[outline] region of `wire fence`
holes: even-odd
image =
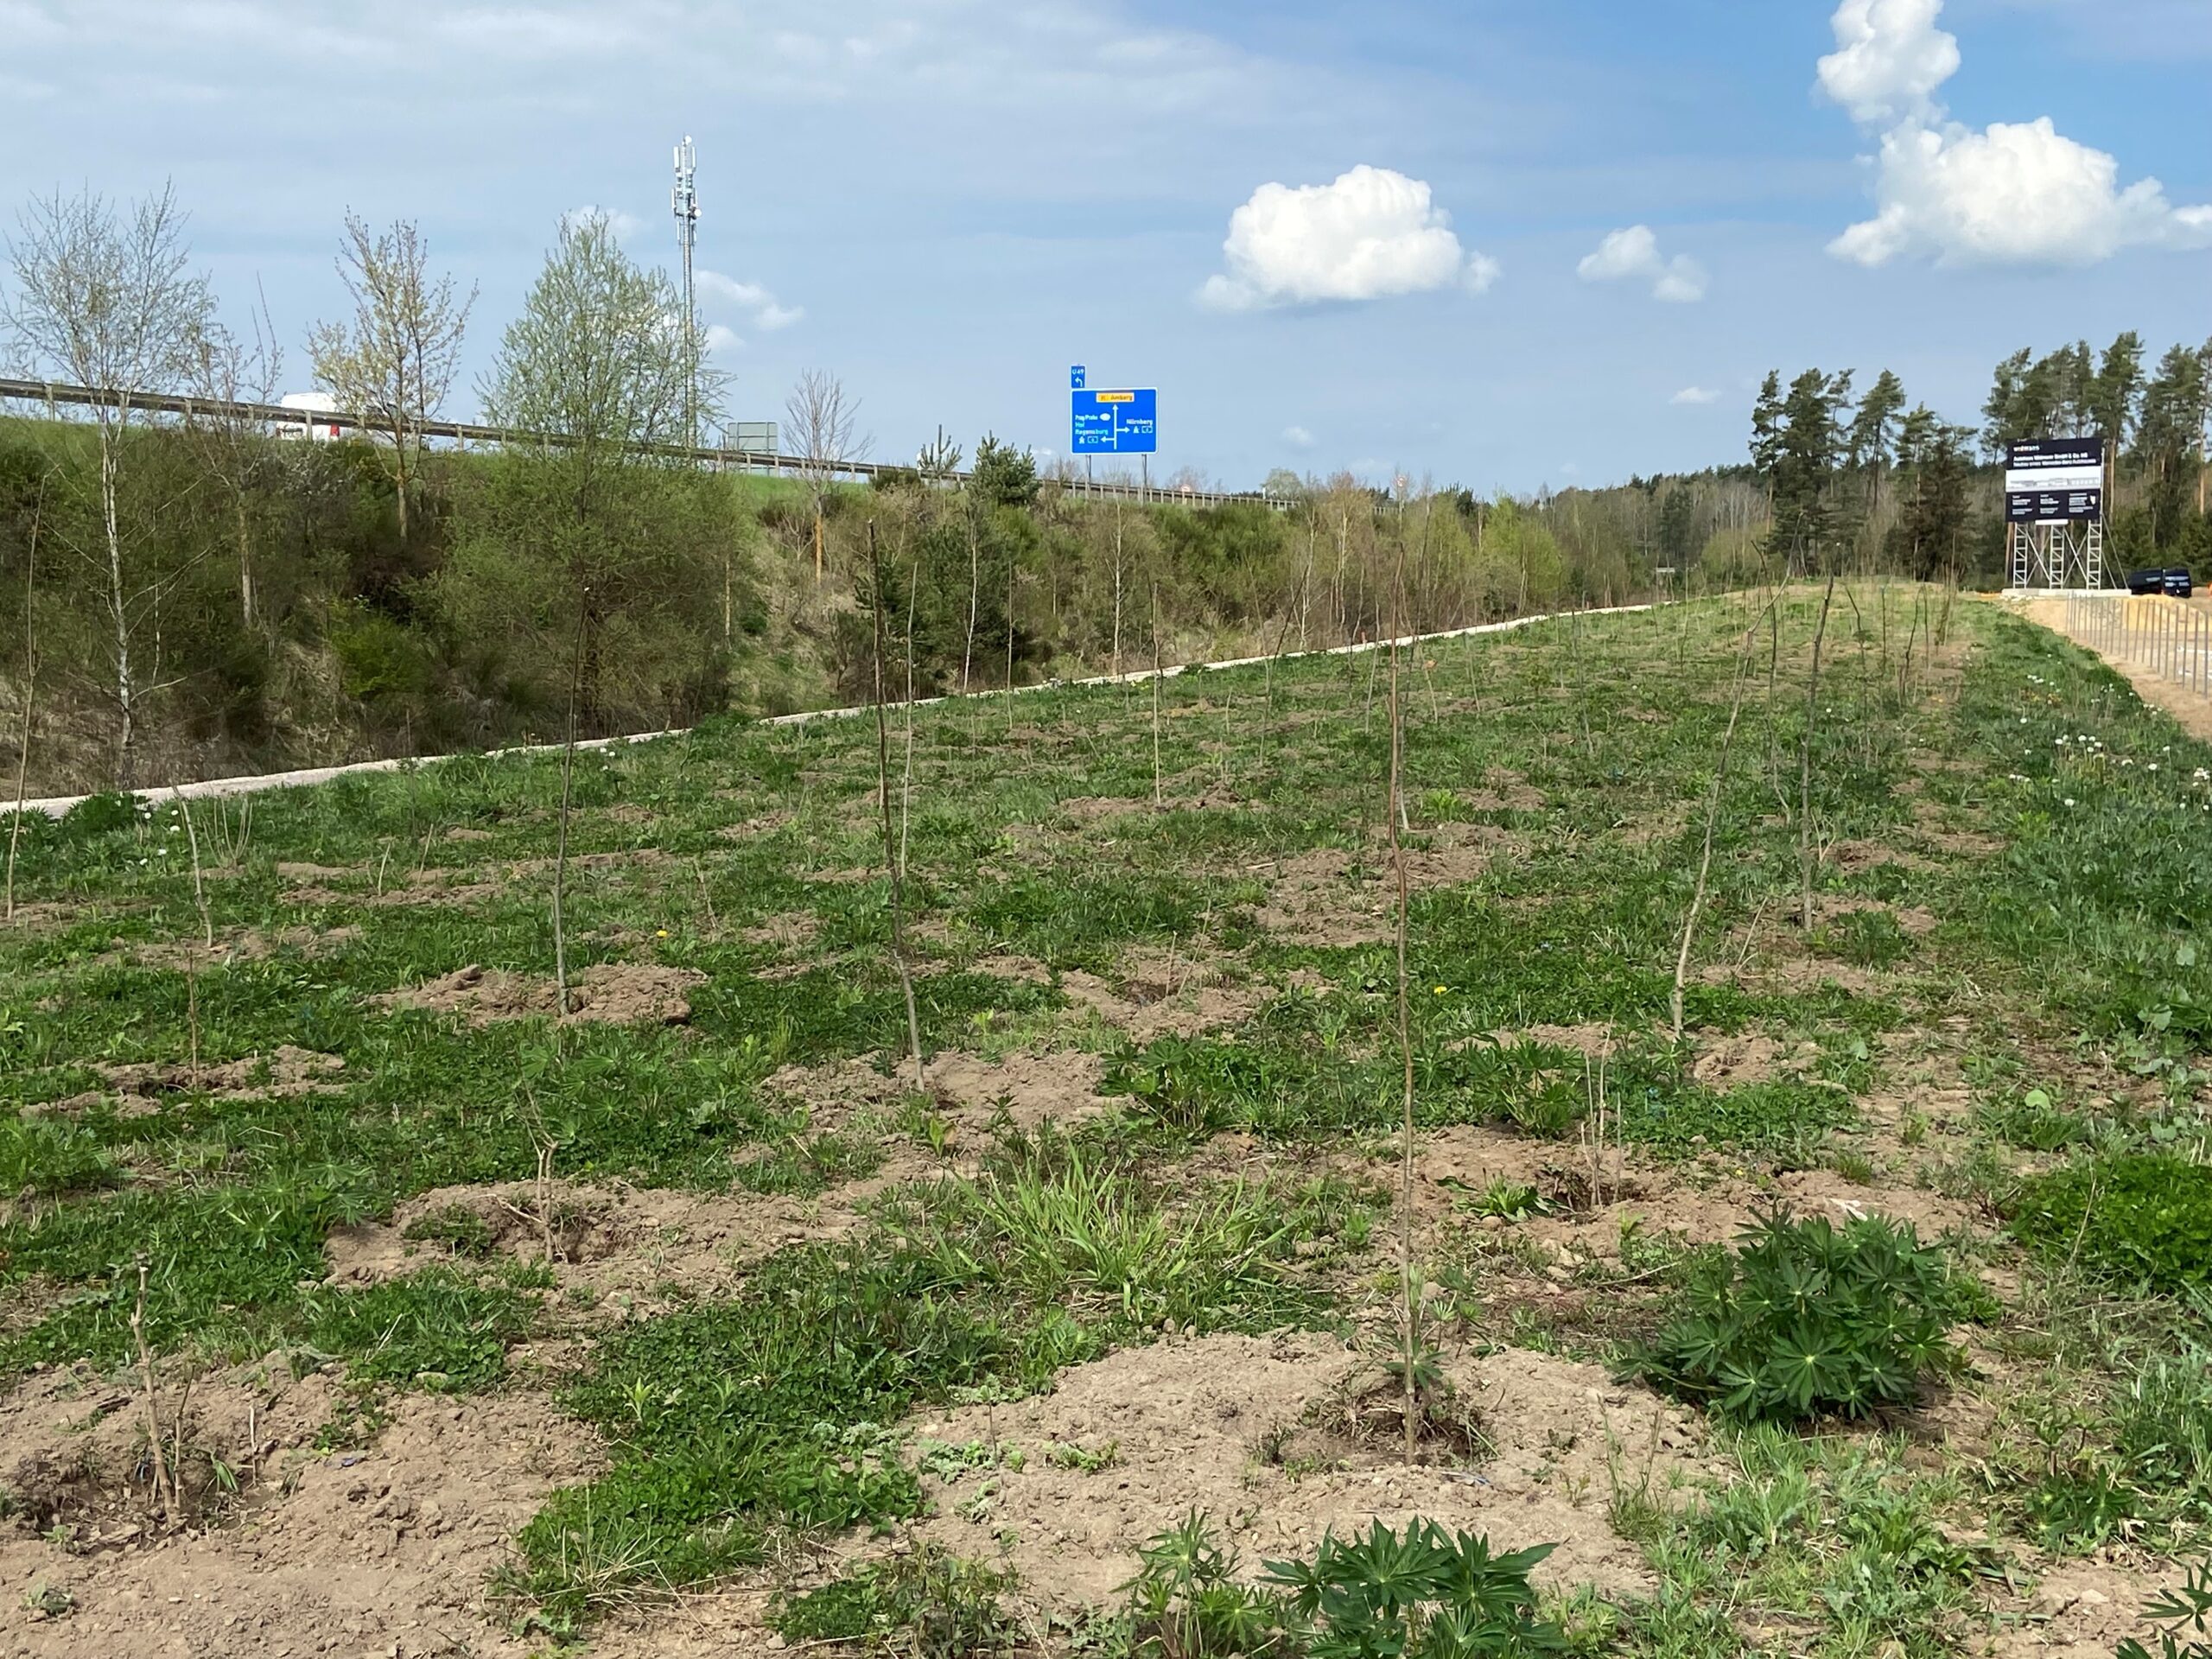
[[[2065,632],[2076,642],[2088,646],[2111,660],[2129,662],[2203,697],[2212,697],[2212,611],[2186,601],[2159,596],[2076,594],[2066,600]]]

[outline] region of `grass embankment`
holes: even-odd
[[[867,1638],[868,1621],[1044,1634],[1018,1454],[930,1452],[913,1416],[1026,1399],[1133,1346],[1300,1328],[1401,1364],[1389,1210],[1400,1071],[1382,795],[1389,736],[1376,658],[1187,675],[1147,690],[1043,692],[893,718],[920,1016],[933,1089],[904,1086],[870,729],[851,721],[771,730],[735,723],[577,761],[567,949],[586,1017],[551,1019],[554,760],[467,762],[194,810],[98,802],[23,840],[19,924],[0,932],[0,1167],[9,1185],[0,1367],[69,1363],[120,1376],[145,1336],[162,1382],[270,1353],[340,1379],[346,1407],[317,1446],[366,1445],[410,1398],[537,1390],[606,1447],[523,1528],[496,1606],[542,1633],[739,1572],[781,1591],[794,1637]],[[1630,1370],[1740,1227],[1770,1208],[1911,1221],[1961,1285],[1942,1362],[1917,1325],[1902,1389],[1941,1412],[1894,1410],[1891,1359],[1854,1327],[1806,1398],[1880,1408],[1874,1429],[1825,1421],[1733,1427],[1721,1373],[1673,1444],[1702,1461],[1624,1458],[1602,1400],[1527,1454],[1631,1573],[1599,1599],[1559,1569],[1564,1638],[1593,1652],[1948,1652],[2034,1610],[2005,1586],[2083,1557],[2133,1596],[2212,1521],[2212,1385],[2203,1382],[2204,1053],[2212,1044],[2209,753],[2064,642],[1990,608],[1868,587],[1836,601],[1806,767],[1818,861],[1812,928],[1801,926],[1799,784],[1815,593],[1600,620],[1425,649],[1404,665],[1422,1381],[1478,1425],[1424,1465],[1481,1476],[1516,1431],[1510,1390],[1484,1401],[1467,1369],[1503,1347]],[[999,1529],[988,1562],[824,1580],[786,1546],[873,1525],[934,1541],[963,1467],[989,1471],[958,1508]],[[1251,1515],[1211,1523],[1255,1541],[1306,1482],[1382,1465],[1350,1427],[1309,1456],[1296,1436],[1373,1417],[1324,1389],[1292,1428],[1253,1423]],[[1744,696],[1677,1042],[1668,1005],[1738,676]],[[1160,1578],[1083,1624],[1096,1643],[1143,1640],[1177,1595]],[[677,1259],[711,1215],[726,1247],[702,1267]],[[1577,1494],[1576,1440],[1603,1452],[1604,1489]],[[649,1198],[677,1221],[643,1242],[626,1217]],[[1139,1526],[1099,1482],[1100,1538]]]

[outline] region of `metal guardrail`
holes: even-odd
[[[2202,697],[2212,698],[2212,611],[2186,601],[2159,596],[2076,594],[2066,597],[2065,632],[2109,658],[2133,663]]]
[[[260,423],[276,428],[335,427],[359,433],[381,429],[356,415],[245,401],[89,387],[63,383],[0,378],[0,399],[44,404],[48,409],[124,405],[190,420],[199,417]],[[915,468],[899,464],[858,460],[830,461],[736,448],[654,445],[641,452],[662,458],[692,461],[725,470],[828,475],[866,481],[912,474]],[[1052,476],[1042,480],[1076,496],[1160,505],[1212,505],[1241,501],[1264,504],[1268,499],[1260,492],[1219,492],[1091,481],[1086,479]],[[439,419],[420,422],[413,428],[423,437],[456,443],[499,446],[517,435],[495,426]],[[945,474],[950,481],[964,482],[974,475],[968,471]],[[568,442],[556,435],[551,442]]]

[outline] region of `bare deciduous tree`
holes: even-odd
[[[142,575],[122,502],[127,432],[140,414],[137,396],[183,391],[199,367],[214,306],[207,279],[191,270],[183,212],[167,186],[158,194],[120,209],[91,190],[36,200],[20,215],[18,234],[8,239],[16,291],[0,302],[0,318],[27,359],[111,396],[91,407],[97,434],[99,550],[79,550],[102,569],[112,659],[105,668],[117,709],[116,785],[127,790],[136,783],[140,702],[147,690],[132,650],[137,624],[166,584]]]
[[[273,463],[274,454],[260,422],[241,417],[231,406],[242,403],[274,404],[284,360],[264,299],[252,319],[251,341],[218,323],[210,323],[202,334],[200,364],[194,379],[194,396],[210,400],[211,410],[194,411],[191,425],[200,439],[208,469],[229,499],[237,547],[241,618],[250,630],[258,617],[251,507],[252,492]]]
[[[855,438],[860,401],[849,399],[841,381],[823,370],[810,370],[802,374],[785,400],[786,438],[798,452],[793,464],[810,495],[813,514],[813,557],[817,582],[823,575],[823,523],[829,491],[843,463],[861,459],[868,441]]]
[[[458,298],[452,276],[431,277],[428,271],[429,244],[416,225],[402,219],[378,234],[361,217],[349,213],[336,266],[355,308],[351,320],[318,323],[308,334],[308,347],[316,380],[389,448],[402,538],[408,531],[410,499],[424,442],[423,424],[437,415],[454,378],[475,288]]]

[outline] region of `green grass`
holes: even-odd
[[[524,1530],[509,1592],[573,1618],[645,1587],[680,1588],[760,1559],[779,1532],[829,1530],[915,1516],[922,1496],[893,1429],[908,1410],[977,1388],[1034,1390],[1060,1370],[1175,1321],[1192,1330],[1257,1329],[1326,1319],[1328,1303],[1287,1268],[1300,1244],[1339,1233],[1355,1201],[1340,1189],[1222,1191],[1174,1203],[1064,1149],[1034,1148],[979,1186],[933,1189],[893,1210],[878,1235],[849,1243],[791,1249],[769,1260],[733,1299],[664,1317],[607,1342],[568,1402],[615,1445],[615,1466],[599,1480],[560,1492]]]
[[[594,1336],[563,1402],[607,1439],[607,1471],[563,1488],[523,1532],[508,1593],[569,1630],[610,1604],[778,1559],[791,1539],[912,1516],[922,1497],[902,1421],[920,1408],[1046,1388],[1062,1370],[1162,1332],[1373,1325],[1387,1229],[1376,1201],[1312,1172],[1374,1167],[1402,1110],[1392,944],[1319,945],[1274,925],[1285,861],[1341,855],[1318,901],[1382,931],[1382,791],[1389,745],[1372,659],[1339,657],[1178,678],[1161,686],[1160,790],[1148,691],[1068,690],[914,711],[909,853],[918,1011],[927,1049],[1101,1048],[1114,1113],[1071,1133],[995,1147],[967,1102],[796,1109],[779,1069],[898,1061],[906,1015],[890,959],[871,721],[770,728],[720,719],[689,737],[578,756],[567,947],[569,963],[655,963],[704,975],[683,1029],[465,1021],[385,1008],[377,998],[467,965],[550,976],[553,758],[470,759],[195,809],[213,929],[252,948],[188,964],[199,925],[177,807],[99,801],[23,836],[18,896],[67,909],[0,938],[0,1372],[50,1362],[129,1363],[138,1262],[148,1267],[147,1338],[171,1363],[338,1358],[359,1399],[506,1385],[505,1350],[527,1335]],[[1633,1654],[1935,1652],[1974,1628],[1980,1524],[2063,1546],[2208,1526],[2196,1363],[2207,1231],[2200,1102],[2212,1028],[2207,751],[2069,645],[1988,607],[1961,606],[1951,624],[1964,664],[1908,681],[1900,656],[1911,596],[1860,586],[1833,623],[1811,772],[1827,919],[1799,931],[1796,770],[1815,591],[1788,594],[1777,693],[1755,653],[1676,1044],[1668,1007],[1745,607],[1719,603],[1425,648],[1406,677],[1412,1039],[1419,1128],[1481,1125],[1574,1166],[1594,1103],[1655,1187],[1923,1166],[1940,1193],[2005,1205],[2017,1240],[1970,1246],[2038,1282],[2091,1274],[2099,1321],[2139,1332],[2127,1354],[2065,1351],[2073,1454],[1995,1461],[1986,1502],[1878,1441],[1744,1440],[1733,1478],[1677,1515],[1615,1500],[1649,1541],[1659,1589],[1601,1620]],[[779,1216],[849,1203],[861,1180],[928,1169],[837,1241],[789,1247],[668,1312],[611,1329],[546,1294],[546,1274],[499,1267],[464,1211],[422,1217],[409,1230],[440,1265],[366,1290],[325,1287],[325,1239],[443,1185],[531,1180],[548,1147],[554,1177],[774,1199]],[[914,1623],[996,1641],[997,1569],[918,1556],[783,1603],[785,1637],[870,1643]],[[271,1098],[189,1085],[124,1102],[101,1068],[264,1057],[286,1042],[343,1059],[327,1092]],[[1067,991],[1080,970],[1139,1005],[1198,966],[1241,999],[1205,1030],[1107,1032]],[[1559,1290],[1639,1310],[1714,1258],[1638,1236]],[[1892,1041],[1974,1054],[1974,1112],[1950,1122],[1902,1078]],[[1700,1080],[1719,1038],[1767,1038],[1805,1061],[1753,1081]],[[1516,1264],[1446,1234],[1437,1259],[1469,1266],[1464,1305],[1509,1304]],[[1567,1223],[1517,1176],[1484,1204],[1512,1233]],[[1989,1338],[2019,1351],[2067,1346],[2043,1308],[2008,1310]],[[469,889],[465,905],[379,903],[440,880]],[[1460,1330],[1469,1339],[1545,1339],[1527,1319]],[[1251,1157],[1286,1172],[1241,1188],[1217,1172]]]

